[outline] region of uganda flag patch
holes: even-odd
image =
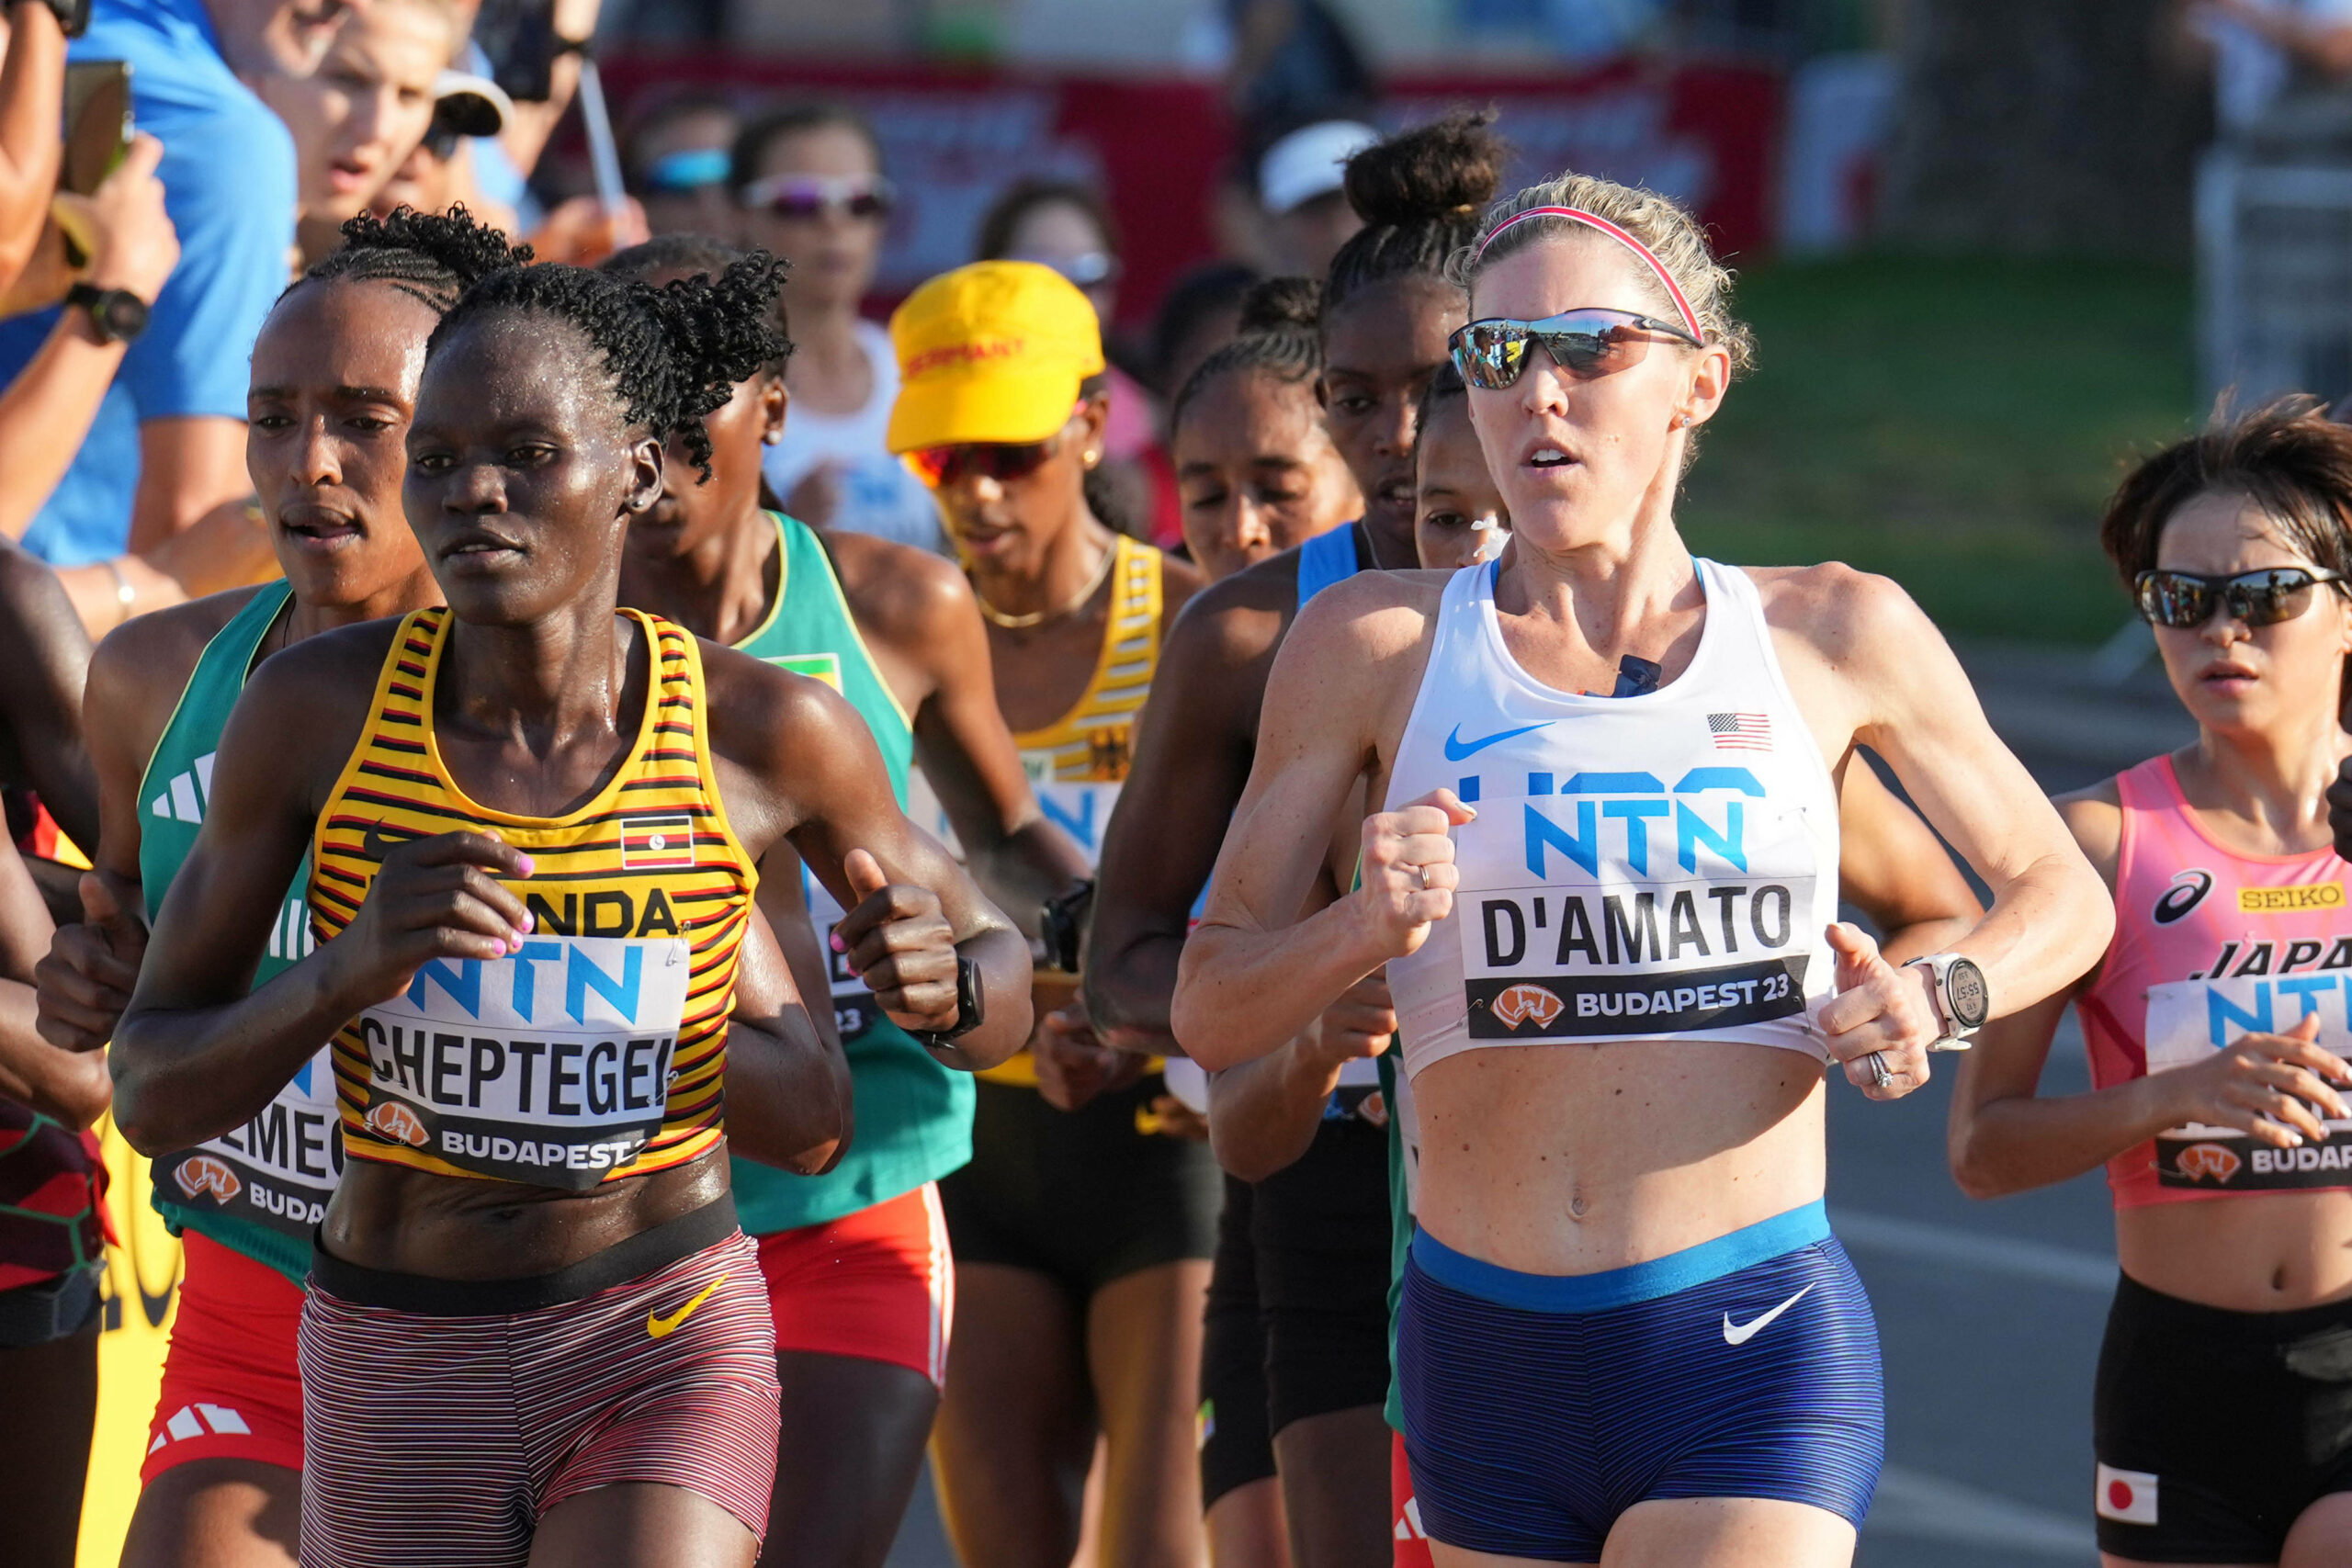
[[[693,817],[684,813],[624,818],[621,823],[622,866],[627,870],[693,867],[695,863]]]

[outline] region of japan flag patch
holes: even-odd
[[[2099,1517],[2119,1522],[2153,1526],[2158,1522],[2158,1477],[2154,1473],[2118,1469],[2100,1462],[2097,1467],[2096,1512]]]

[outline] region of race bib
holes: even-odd
[[[2194,1066],[2248,1032],[2284,1033],[2313,1012],[2321,1019],[2317,1043],[2341,1055],[2352,1050],[2352,1027],[2347,1027],[2347,974],[2338,972],[2281,976],[2184,980],[2150,987],[2144,1040],[2150,1074]],[[2193,1123],[2159,1134],[2154,1141],[2159,1184],[2165,1187],[2228,1191],[2330,1188],[2352,1184],[2352,1122],[2330,1120],[2328,1142],[2286,1149],[2273,1148],[2237,1130]]]
[[[803,864],[802,876],[805,901],[828,969],[828,983],[838,1032],[844,1041],[860,1034],[883,1017],[872,992],[850,966],[847,954],[834,950],[831,940],[835,928],[847,913],[820,881]]]
[[[1487,795],[1476,819],[1455,832],[1462,886],[1453,913],[1462,955],[1467,1031],[1472,1039],[1534,1043],[1727,1030],[1804,1014],[1815,888],[1813,876],[1751,875],[1751,829],[1770,807],[1738,798],[1679,799],[1659,791],[1613,798],[1604,795]]]
[[[267,1108],[240,1130],[155,1162],[152,1178],[165,1199],[193,1208],[208,1208],[261,1224],[307,1242],[322,1219],[342,1171],[344,1154],[329,1049],[322,1049],[277,1094]]]
[[[684,1016],[692,956],[684,939],[534,938],[510,957],[493,961],[436,960],[426,964],[402,996],[362,1012],[356,1025],[372,1066],[368,1128],[476,1174],[546,1186],[585,1190],[635,1159],[663,1122],[678,1030]]]

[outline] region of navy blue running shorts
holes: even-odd
[[[1421,1229],[1412,1242],[1400,1309],[1397,1357],[1407,1451],[1423,1527],[1430,1539],[1466,1550],[1553,1562],[1598,1563],[1610,1530],[1623,1512],[1644,1500],[1725,1497],[1786,1500],[1821,1507],[1860,1527],[1884,1457],[1884,1411],[1878,1337],[1864,1288],[1816,1202],[1667,1258],[1591,1276],[1537,1276],[1503,1269],[1453,1250]]]

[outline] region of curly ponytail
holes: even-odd
[[[628,425],[662,440],[682,439],[689,460],[707,481],[711,447],[703,419],[729,400],[734,387],[787,351],[783,336],[770,325],[769,309],[782,285],[782,264],[765,251],[755,251],[727,265],[716,278],[701,276],[676,279],[656,289],[641,280],[575,266],[553,265],[494,273],[469,287],[427,341],[428,361],[463,323],[502,309],[543,312],[569,321],[599,353]]]
[[[1448,258],[1477,234],[1481,210],[1499,190],[1510,149],[1492,127],[1495,112],[1457,110],[1439,120],[1391,136],[1355,154],[1347,164],[1343,185],[1348,202],[1367,225],[1341,246],[1331,261],[1322,303],[1326,314],[1357,291],[1394,277],[1412,276],[1443,278]]]
[[[503,231],[479,222],[460,205],[443,214],[426,214],[403,205],[383,219],[363,212],[342,224],[343,244],[303,273],[284,293],[289,294],[307,282],[385,282],[422,302],[445,316],[466,288],[493,273],[531,264],[531,246],[511,244]]]
[[[1319,327],[1323,289],[1315,280],[1303,277],[1275,277],[1257,283],[1243,299],[1238,335],[1204,359],[1172,398],[1170,415],[1170,430],[1181,424],[1187,411],[1212,382],[1228,374],[1259,372],[1287,385],[1310,384],[1323,368]]]

